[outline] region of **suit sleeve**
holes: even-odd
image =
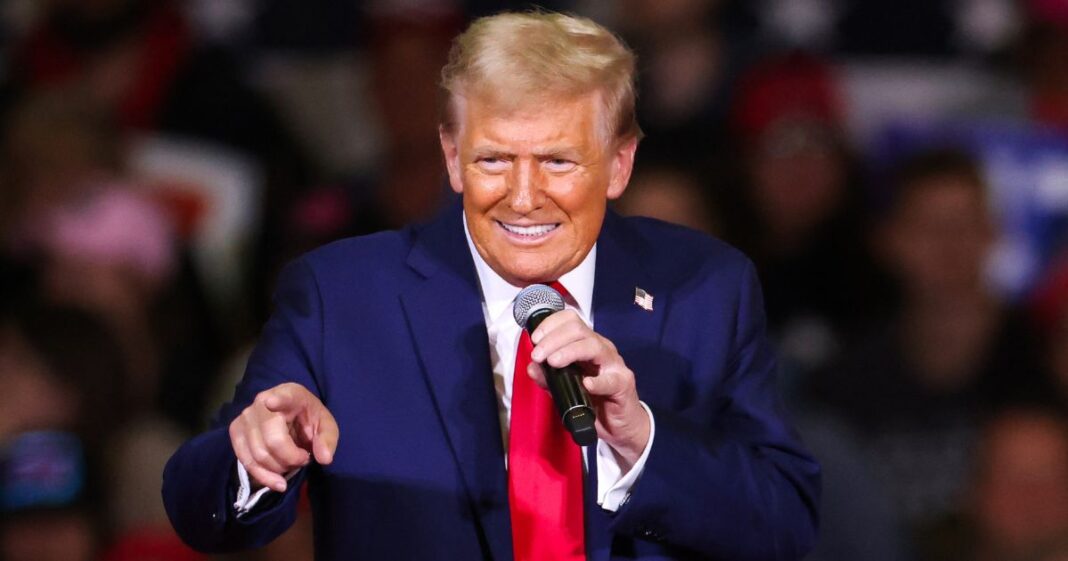
[[[230,422],[248,406],[259,392],[285,382],[297,382],[323,400],[322,387],[316,373],[321,372],[322,303],[313,272],[304,261],[295,261],[282,272],[274,298],[275,310],[263,329],[260,339],[250,358],[243,378],[236,388],[233,400],[222,407],[208,431],[190,440],[177,450],[167,463],[163,475],[162,494],[167,513],[177,533],[191,547],[204,552],[225,552],[260,546],[269,542],[287,529],[295,519],[299,491],[308,470],[303,469],[291,479],[286,493],[273,497],[272,504],[259,506],[253,511],[239,519],[233,506],[237,483],[235,455],[230,442],[228,430]]]
[[[797,436],[785,420],[774,380],[776,364],[765,333],[765,317],[759,285],[752,264],[747,261],[739,282],[740,290],[736,312],[732,356],[714,407],[704,403],[682,411],[652,407],[658,432],[642,476],[632,489],[631,497],[612,518],[610,526],[614,532],[679,548],[687,558],[730,559],[737,561],[799,560],[812,548],[817,530],[817,508],[820,482],[818,464],[802,447]]]

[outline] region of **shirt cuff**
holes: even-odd
[[[642,473],[655,437],[655,421],[652,412],[644,402],[639,402],[646,411],[650,420],[650,430],[649,441],[639,458],[625,475],[622,471],[610,446],[602,440],[598,440],[596,455],[598,485],[597,496],[598,505],[609,512],[616,512],[629,498],[631,489]]]
[[[236,499],[233,505],[236,514],[239,518],[250,512],[261,499],[266,494],[273,492],[269,487],[264,486],[253,493],[248,473],[242,463],[238,459],[237,464],[238,487]],[[285,475],[288,481],[299,472],[298,468]]]

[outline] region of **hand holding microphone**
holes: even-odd
[[[628,368],[612,342],[592,330],[574,311],[564,310],[563,300],[556,291],[546,285],[530,285],[517,296],[514,312],[517,323],[530,332],[534,346],[531,365],[527,373],[540,385],[549,389],[565,424],[578,444],[589,445],[599,438],[609,444],[626,470],[640,457],[649,440],[650,424],[648,415],[639,402],[633,372]],[[594,417],[595,437],[583,428]],[[570,410],[570,416],[563,415]]]

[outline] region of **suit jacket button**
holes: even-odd
[[[643,525],[639,527],[639,535],[643,538],[652,541],[662,541],[663,537],[661,533],[655,529]]]

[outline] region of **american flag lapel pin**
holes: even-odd
[[[654,296],[643,289],[639,287],[635,287],[634,303],[645,311],[653,311],[653,304]]]

